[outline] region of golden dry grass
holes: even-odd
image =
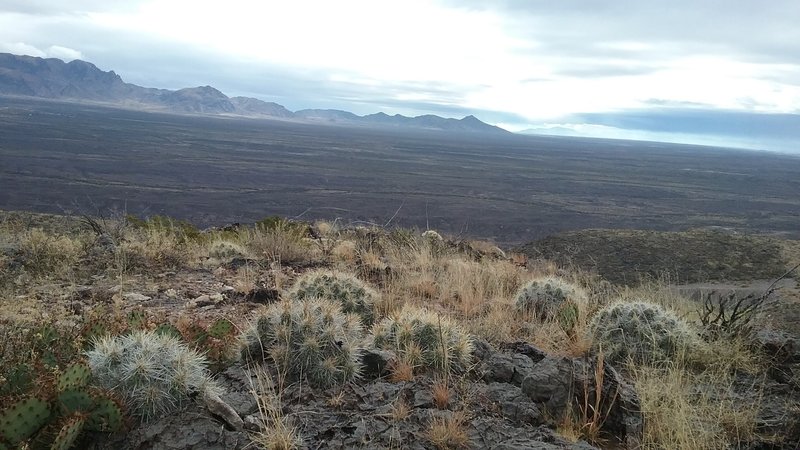
[[[465,425],[468,419],[468,414],[464,411],[457,411],[444,417],[436,418],[432,418],[428,431],[428,437],[433,445],[438,449],[442,450],[447,449],[456,449],[467,448],[469,443],[469,437],[466,431]]]

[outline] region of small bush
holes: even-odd
[[[273,361],[281,372],[293,380],[306,379],[311,385],[325,388],[350,381],[358,377],[361,368],[359,360],[357,346],[363,334],[359,318],[355,314],[343,314],[337,302],[321,299],[310,299],[297,301],[287,300],[270,306],[258,315],[243,337],[245,345],[242,351],[243,358],[251,358],[256,361],[265,361],[268,357]]]
[[[31,274],[37,276],[57,276],[68,272],[74,268],[82,253],[82,247],[80,243],[73,239],[65,236],[49,234],[38,228],[26,231],[20,238],[19,245],[19,252],[23,267]]]
[[[288,297],[293,300],[300,300],[320,298],[338,303],[344,313],[353,313],[358,315],[365,326],[370,326],[374,319],[374,303],[379,300],[379,295],[376,291],[354,276],[330,271],[321,270],[309,272],[300,277],[289,292]]]
[[[147,331],[136,331],[128,335],[102,338],[96,341],[94,348],[87,352],[88,360],[97,384],[105,388],[114,390],[123,398],[132,413],[144,420],[160,417],[174,410],[187,401],[192,394],[201,394],[207,391],[218,394],[219,388],[209,375],[206,359],[199,353],[190,349],[177,338],[171,335]]]
[[[393,317],[386,318],[373,327],[370,344],[375,348],[394,351],[406,361],[417,367],[426,367],[447,372],[461,372],[467,369],[471,360],[472,338],[448,318],[439,316],[424,309],[406,305]]]
[[[245,257],[247,252],[246,249],[237,243],[226,240],[218,240],[211,243],[208,249],[208,256],[220,260],[228,261],[237,258],[241,258]]]
[[[656,365],[675,360],[682,350],[691,351],[699,345],[699,338],[683,320],[658,305],[641,302],[621,302],[609,306],[597,312],[589,326],[594,350],[603,352],[608,362],[615,363],[632,362],[645,365]]]

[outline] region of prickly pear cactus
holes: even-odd
[[[26,440],[47,424],[51,414],[51,407],[47,400],[33,397],[29,397],[18,401],[0,412],[0,436],[5,441],[13,445],[17,445]]]
[[[57,379],[57,391],[64,391],[86,386],[91,375],[91,370],[86,364],[80,363],[74,363],[66,368]]]
[[[621,302],[610,305],[596,313],[590,323],[589,328],[595,351],[602,352],[610,363],[623,363],[629,361],[637,364],[656,365],[672,361],[682,351],[690,351],[700,345],[700,338],[682,319],[658,305],[642,302]]]
[[[85,428],[90,431],[110,432],[119,431],[122,427],[124,418],[121,406],[115,400],[103,395],[96,395],[92,397],[93,406],[86,423]]]
[[[208,329],[208,334],[212,337],[219,339],[224,339],[232,335],[235,330],[234,324],[227,319],[223,318],[214,322]]]
[[[158,334],[171,336],[180,339],[183,337],[179,329],[173,325],[167,322],[158,325],[154,331]]]
[[[472,338],[448,318],[439,316],[427,310],[407,305],[392,317],[386,318],[373,327],[370,339],[372,348],[391,350],[405,358],[411,365],[449,372],[461,372],[467,369],[471,360]]]
[[[362,334],[361,324],[357,315],[343,314],[338,304],[329,300],[315,298],[306,300],[287,300],[269,306],[259,314],[244,335],[245,346],[241,355],[247,360],[258,362],[266,361],[276,364],[279,370],[284,371],[294,380],[306,379],[312,386],[329,387],[356,379],[360,371],[357,346]]]
[[[54,438],[50,448],[53,450],[67,450],[71,448],[84,428],[86,418],[79,414],[67,419],[58,433]]]
[[[337,302],[344,313],[354,313],[360,317],[363,325],[370,326],[374,320],[374,303],[379,300],[379,294],[373,289],[352,275],[322,270],[309,272],[299,278],[288,293],[288,297],[293,300],[301,300],[318,298]]]

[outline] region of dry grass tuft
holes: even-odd
[[[390,412],[390,417],[393,421],[398,422],[403,421],[408,418],[411,414],[412,409],[406,400],[402,397],[398,397],[392,405]]]
[[[466,412],[462,411],[456,411],[449,415],[442,417],[432,419],[428,432],[428,437],[433,445],[438,449],[442,450],[447,449],[454,449],[467,448],[469,443],[469,437],[466,430],[465,425],[468,419]]]
[[[443,410],[448,408],[450,404],[451,392],[449,384],[446,378],[435,381],[432,387],[432,396],[434,404],[437,409]]]
[[[299,435],[297,428],[291,425],[287,417],[283,415],[281,404],[281,393],[277,391],[269,374],[262,368],[257,368],[250,376],[251,392],[257,403],[261,430],[251,434],[252,442],[260,448],[267,450],[293,450],[303,446],[303,442]]]
[[[400,382],[412,381],[414,378],[414,365],[409,362],[406,358],[400,357],[392,361],[390,365],[390,381],[395,383]]]

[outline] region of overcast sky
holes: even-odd
[[[126,81],[150,87],[175,88],[211,84],[231,96],[244,95],[277,102],[293,110],[313,107],[346,109],[362,115],[379,111],[412,115],[431,113],[455,118],[470,114],[512,130],[534,129],[560,133],[752,147],[796,152],[800,145],[800,0],[607,0],[382,1],[232,0],[221,1],[183,0],[1,0],[0,5],[0,51],[65,59],[79,58],[120,74]]]

